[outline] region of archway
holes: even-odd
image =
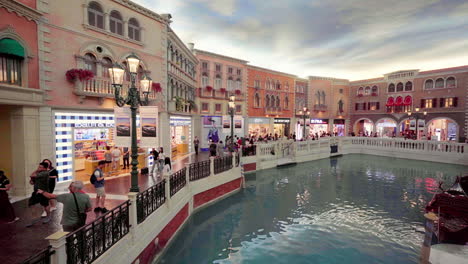
[[[459,125],[452,119],[444,117],[439,117],[430,120],[427,124],[427,136],[431,138],[431,140],[444,141],[457,141],[459,136],[458,131]]]
[[[361,118],[355,122],[354,129],[356,136],[370,136],[371,134],[374,130],[374,123],[369,119],[365,118]]]
[[[397,123],[394,119],[390,118],[382,118],[376,122],[376,131],[378,136],[381,137],[395,137],[397,132]]]

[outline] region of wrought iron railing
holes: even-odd
[[[235,155],[235,165],[237,168],[240,164],[240,152],[236,152]]]
[[[218,174],[222,172],[226,171],[232,168],[233,167],[232,162],[232,156],[226,156],[224,157],[219,157],[214,159],[214,174]]]
[[[129,221],[129,209],[130,201],[128,200],[109,211],[90,223],[75,231],[67,236],[66,241],[67,263],[70,264],[84,264],[91,263],[105,252],[126,235],[129,231],[130,226]]]
[[[207,160],[199,162],[190,164],[189,169],[189,177],[190,181],[193,181],[201,179],[209,176],[210,174],[210,160]]]
[[[22,262],[22,264],[49,264],[51,263],[51,259],[50,257],[56,252],[53,250],[51,250],[51,246],[48,246],[48,247],[44,249],[32,256]]]
[[[137,195],[137,223],[139,224],[143,222],[149,215],[158,209],[161,205],[165,203],[166,199],[165,188],[166,181],[164,178],[162,181],[142,192]]]
[[[174,195],[181,189],[186,185],[186,167],[183,168],[175,173],[172,174],[169,181],[170,183],[170,195],[171,197]]]

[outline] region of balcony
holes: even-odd
[[[74,83],[75,87],[74,93],[81,98],[80,102],[81,104],[85,97],[97,97],[101,99],[101,104],[104,98],[110,98],[110,99],[114,98],[114,94],[115,90],[109,78],[95,77],[88,80],[81,80],[77,79]],[[120,93],[123,97],[127,96],[130,84],[129,82],[124,82]],[[148,97],[150,101],[157,99],[157,91],[151,90]]]
[[[223,91],[220,89],[213,89],[209,91],[205,88],[199,88],[198,96],[202,98],[209,98],[225,100],[229,100],[229,96],[231,95],[233,91]],[[245,94],[241,93],[235,93],[234,96],[235,94],[236,101],[244,101],[245,99]]]
[[[327,111],[327,105],[319,104],[317,104],[313,106],[313,111],[319,112],[323,112]]]

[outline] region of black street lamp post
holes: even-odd
[[[148,105],[148,101],[149,90],[152,84],[151,78],[144,76],[140,82],[140,89],[138,90],[136,86],[136,81],[140,60],[136,55],[131,55],[126,58],[127,65],[127,69],[122,68],[120,65],[116,64],[108,70],[112,79],[112,84],[115,90],[115,98],[116,104],[120,107],[127,105],[129,105],[131,110],[131,124],[132,128],[131,135],[131,155],[132,159],[131,184],[130,192],[139,192],[138,179],[138,152],[136,126],[136,113],[139,105],[144,106]],[[125,98],[121,96],[122,85],[126,69],[129,73],[131,83],[128,92],[127,97]],[[142,100],[139,92],[143,93],[144,98]]]
[[[302,115],[303,121],[304,122],[303,125],[303,140],[306,140],[306,119],[310,114],[310,110],[309,112],[307,107],[303,107],[303,109],[298,111],[299,115]]]
[[[420,112],[420,108],[416,107],[414,110],[414,112],[409,111],[408,114],[409,117],[413,116],[416,122],[415,127],[416,136],[416,140],[420,139],[419,138],[419,131],[418,120],[422,119],[425,120],[427,113],[426,111],[422,112]]]
[[[231,152],[235,151],[234,150],[234,137],[233,139],[234,133],[234,122],[233,122],[235,110],[235,96],[233,95],[231,95],[228,103],[230,118],[231,116],[231,145],[230,143]]]

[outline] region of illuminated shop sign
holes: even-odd
[[[274,121],[275,124],[283,124],[290,123],[290,119],[288,118],[275,118]]]
[[[310,122],[310,124],[328,124],[328,119],[311,119]]]
[[[76,128],[110,128],[114,127],[114,123],[75,123],[74,126]]]
[[[249,121],[249,123],[262,124],[269,124],[270,122],[270,120],[266,118],[250,118]]]

